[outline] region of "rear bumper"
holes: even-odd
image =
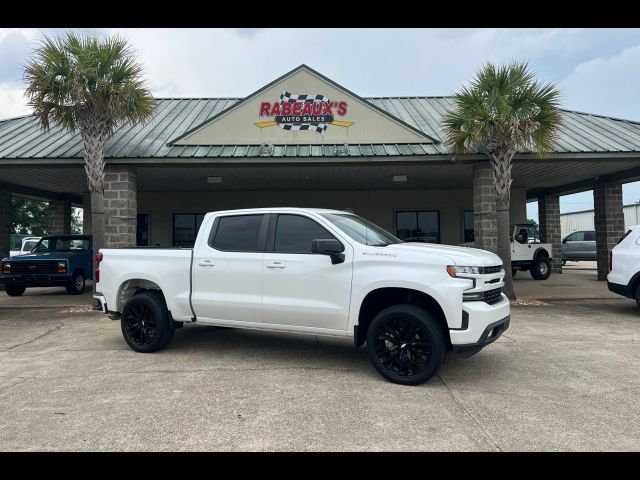
[[[107,314],[108,312],[106,299],[103,295],[99,294],[95,294],[97,295],[93,295],[93,299],[92,308],[95,311],[100,311],[103,313]]]
[[[609,290],[614,293],[630,298],[634,298],[634,293],[629,285],[618,284],[607,281],[607,285]]]
[[[28,287],[66,286],[70,280],[69,276],[66,274],[46,274],[20,275],[16,274],[14,275],[10,274],[0,275],[0,283],[7,285],[12,285]]]
[[[477,342],[470,344],[454,344],[453,349],[457,357],[462,358],[467,358],[479,352],[482,348],[498,339],[509,327],[510,321],[510,315],[504,318],[488,325],[484,330],[480,338]]]

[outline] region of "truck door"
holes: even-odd
[[[531,249],[532,245],[529,242],[528,230],[527,226],[517,225],[513,227],[511,244],[512,246],[512,261],[523,261],[532,260],[533,254]]]
[[[264,323],[272,324],[319,328],[343,331],[347,328],[351,289],[353,255],[351,246],[343,241],[345,259],[343,263],[333,264],[329,256],[311,253],[312,241],[316,239],[330,239],[336,237],[314,219],[301,214],[273,214],[270,224],[267,245],[263,260],[263,277],[262,298]]]
[[[202,238],[194,252],[193,269],[192,305],[198,318],[250,322],[262,322],[261,303],[262,271],[262,260],[267,228],[267,217],[263,214],[235,214],[215,217],[208,239]]]

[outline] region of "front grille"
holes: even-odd
[[[16,262],[11,262],[11,274],[52,274],[57,273],[57,267],[58,261],[21,261]]]
[[[484,296],[483,301],[488,304],[492,305],[501,301],[502,300],[501,291],[502,293],[502,288],[497,288],[499,289],[495,289],[484,292]]]
[[[497,273],[501,271],[502,269],[502,265],[498,265],[496,266],[481,267],[480,272],[482,274],[486,274]]]

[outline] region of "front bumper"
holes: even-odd
[[[611,282],[607,280],[607,285],[609,290],[614,293],[630,298],[634,298],[634,293],[629,285],[625,285]]]
[[[479,352],[482,348],[498,339],[509,327],[510,321],[510,315],[504,318],[488,325],[485,329],[477,342],[470,344],[454,344],[453,349],[457,357],[462,358],[467,358]]]
[[[60,274],[8,274],[0,275],[0,283],[7,285],[12,285],[28,287],[66,286],[70,281],[70,277],[65,273]]]

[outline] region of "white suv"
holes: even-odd
[[[607,284],[610,291],[629,298],[635,298],[639,308],[640,306],[640,225],[632,226],[618,242],[610,254],[610,264],[612,268],[607,277]]]

